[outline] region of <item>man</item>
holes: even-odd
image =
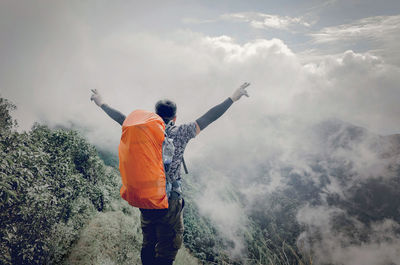
[[[156,103],[155,108],[155,112],[162,118],[166,125],[166,130],[168,137],[173,139],[175,150],[172,162],[166,174],[168,183],[172,184],[172,188],[168,201],[169,206],[168,209],[140,209],[141,213],[141,224],[143,236],[143,240],[141,254],[141,258],[143,265],[158,264],[163,265],[172,264],[178,251],[181,246],[183,237],[183,213],[184,201],[182,197],[180,169],[184,151],[188,141],[196,136],[210,124],[224,114],[227,109],[244,95],[248,97],[246,89],[250,84],[246,82],[234,91],[233,95],[221,103],[212,108],[194,122],[175,126],[177,108],[175,103],[169,100],[161,100]],[[122,126],[126,116],[120,112],[112,108],[103,102],[101,95],[96,90],[92,90],[93,93],[91,97],[95,104],[103,109],[108,115]]]

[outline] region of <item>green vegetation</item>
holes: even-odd
[[[57,264],[62,260],[78,237],[81,230],[95,212],[106,210],[111,201],[117,198],[118,194],[116,190],[118,176],[117,171],[106,167],[97,155],[95,148],[89,144],[76,131],[58,130],[51,130],[45,126],[35,125],[29,133],[19,133],[12,130],[16,123],[11,118],[9,111],[16,107],[6,100],[0,99],[0,114],[2,126],[0,130],[0,176],[0,218],[2,225],[0,231],[0,243],[1,247],[0,264]]]

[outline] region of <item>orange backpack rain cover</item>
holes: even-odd
[[[120,190],[121,197],[131,205],[135,207],[146,209],[163,209],[168,208],[168,199],[166,193],[166,179],[162,156],[162,148],[164,137],[165,125],[161,117],[152,112],[141,110],[135,110],[126,118],[122,126],[122,134],[119,146],[119,167],[122,180],[122,186]]]

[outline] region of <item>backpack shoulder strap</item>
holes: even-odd
[[[168,135],[173,128],[176,127],[173,121],[169,121],[167,125],[166,123],[165,130],[165,136],[168,137]],[[188,174],[189,173],[185,162],[184,157],[182,157],[182,162],[185,173],[186,174]]]

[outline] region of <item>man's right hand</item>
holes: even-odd
[[[90,99],[95,102],[96,105],[100,107],[101,107],[102,104],[104,104],[102,97],[98,92],[97,89],[91,89],[91,90],[93,94],[92,94]]]

